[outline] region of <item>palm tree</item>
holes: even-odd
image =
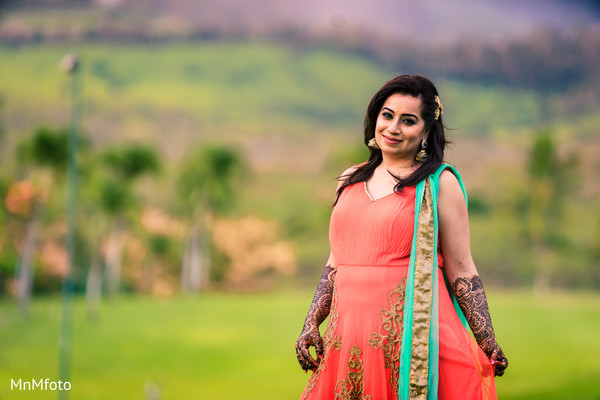
[[[184,254],[182,266],[182,290],[195,291],[206,288],[210,280],[210,247],[208,237],[207,228],[216,215],[224,212],[234,202],[236,189],[241,181],[246,169],[243,159],[239,152],[232,148],[222,145],[210,144],[193,153],[184,164],[179,181],[178,190],[186,212],[190,217],[190,228]]]
[[[39,193],[34,204],[33,210],[26,227],[18,270],[18,297],[20,310],[23,315],[27,315],[29,302],[31,295],[33,280],[33,271],[32,264],[37,245],[37,239],[40,221],[43,211],[44,205],[51,201],[51,197],[55,192],[54,187],[58,181],[63,181],[65,176],[68,150],[68,130],[55,130],[45,127],[40,127],[34,131],[32,136],[19,144],[17,148],[17,160],[19,169],[30,176],[31,180],[35,182]]]
[[[10,182],[8,178],[4,173],[0,173],[0,297],[4,294],[6,289],[5,284],[8,277],[13,274],[13,269],[15,264],[14,259],[14,252],[11,247],[10,244],[12,238],[9,232],[8,223],[9,217],[5,199],[8,193],[9,183]]]
[[[109,231],[109,225],[117,216],[125,213],[132,203],[132,195],[129,187],[116,181],[106,170],[103,159],[95,154],[84,159],[81,164],[82,183],[80,209],[85,218],[85,222],[81,228],[82,233],[86,234],[87,241],[90,245],[89,254],[89,267],[85,287],[87,315],[91,318],[96,317],[100,303],[103,283],[103,269],[104,259],[102,255],[102,244]]]
[[[560,241],[563,234],[565,202],[568,196],[572,194],[577,184],[577,158],[572,156],[567,159],[559,159],[556,152],[554,140],[550,131],[544,130],[537,133],[537,137],[532,148],[529,161],[529,170],[530,188],[527,226],[535,260],[534,275],[534,288],[538,291],[549,290],[555,255],[555,244]]]
[[[132,190],[134,184],[142,175],[159,172],[160,164],[156,150],[148,146],[126,145],[105,152],[102,158],[105,166],[109,169],[109,177],[102,183],[100,200],[102,208],[108,217],[110,229],[105,258],[107,281],[107,294],[112,295],[116,294],[120,286],[121,268],[125,241],[126,227],[125,213],[134,203],[134,196]]]

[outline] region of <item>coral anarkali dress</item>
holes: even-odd
[[[380,199],[372,200],[363,182],[347,186],[333,210],[330,223],[330,244],[336,263],[337,273],[333,299],[327,329],[324,335],[325,353],[317,371],[312,375],[300,399],[351,399],[390,400],[398,398],[399,361],[402,337],[405,287],[413,234],[415,203],[415,187],[407,187],[400,193],[393,193]],[[439,286],[439,374],[438,399],[496,399],[493,368],[491,363],[459,320],[442,278]],[[442,266],[442,258],[438,253],[438,265]],[[440,269],[438,277],[443,277]]]

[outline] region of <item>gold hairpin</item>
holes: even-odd
[[[435,120],[438,120],[439,116],[442,115],[443,115],[443,106],[439,96],[436,95],[434,99],[438,106],[435,112]]]

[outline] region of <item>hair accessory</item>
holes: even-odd
[[[368,143],[368,147],[374,149],[380,149],[380,148],[377,143],[375,137],[374,137],[370,139]]]
[[[421,143],[421,150],[417,153],[415,157],[416,161],[417,161],[421,162],[426,160],[428,156],[427,155],[425,149],[427,148],[427,144],[426,139],[423,139]]]
[[[435,114],[435,120],[439,120],[438,119],[442,114],[443,116],[443,106],[439,96],[435,95],[434,99],[438,106],[436,109]]]

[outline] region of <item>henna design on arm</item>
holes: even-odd
[[[454,289],[457,301],[466,318],[478,344],[487,355],[491,355],[489,348],[490,342],[494,341],[495,337],[492,326],[487,301],[480,278],[476,275],[468,279],[460,277],[455,280]]]
[[[509,363],[497,343],[492,325],[488,304],[484,289],[481,281],[478,275],[474,275],[469,278],[460,277],[455,280],[453,287],[456,299],[467,320],[475,338],[479,346],[483,351],[492,361],[496,366],[496,375],[501,376]]]
[[[312,303],[307,314],[301,334],[296,344],[296,351],[298,360],[303,370],[315,370],[318,366],[324,351],[323,341],[319,332],[319,325],[326,319],[330,312],[333,294],[336,272],[329,264],[324,269],[316,290]],[[310,354],[309,350],[310,346],[315,346],[316,352],[319,360],[315,360]]]

